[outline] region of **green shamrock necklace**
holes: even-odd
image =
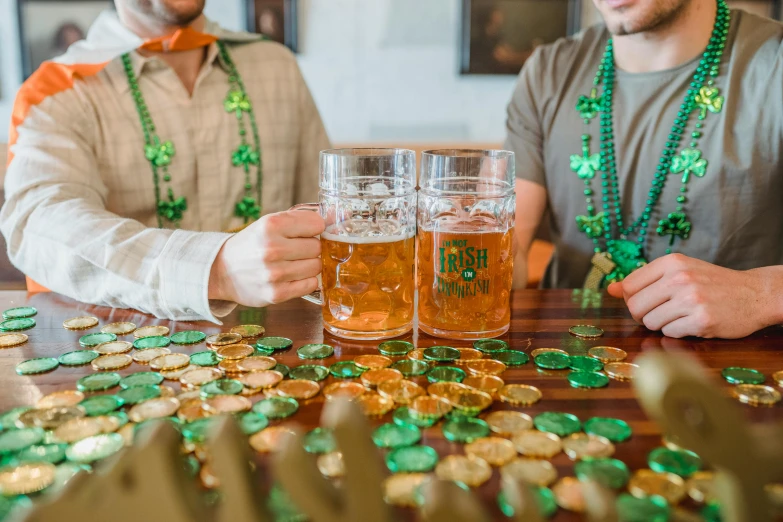
[[[593,266],[585,282],[585,288],[599,288],[605,284],[622,280],[635,270],[646,264],[644,249],[648,240],[648,222],[655,211],[669,175],[680,176],[681,185],[675,210],[659,222],[655,232],[662,237],[669,236],[669,247],[665,253],[670,253],[676,239],[688,239],[692,227],[685,210],[687,187],[693,177],[703,178],[706,174],[708,162],[697,147],[702,134],[703,124],[709,113],[718,114],[723,107],[724,98],[713,82],[719,74],[730,24],[730,11],[725,0],[717,0],[717,12],[713,32],[678,111],[657,167],[643,212],[629,226],[624,225],[618,180],[613,128],[613,95],[616,73],[613,48],[613,39],[609,39],[589,96],[580,96],[575,108],[587,127],[600,113],[600,152],[590,154],[591,134],[582,134],[582,153],[570,156],[570,167],[584,183],[587,213],[576,217],[578,228],[594,242]],[[593,198],[592,179],[600,172],[601,182],[602,206],[599,212]],[[689,145],[677,153],[691,117],[696,112],[697,119]],[[599,86],[603,87],[603,93],[599,95]]]
[[[217,41],[218,50],[223,61],[228,68],[229,91],[224,102],[225,111],[236,116],[239,128],[240,144],[232,153],[231,160],[233,166],[243,168],[245,196],[235,205],[234,215],[244,219],[245,224],[260,217],[261,211],[263,171],[261,157],[260,139],[253,107],[242,80],[225,44],[221,41]],[[160,173],[165,184],[171,183],[171,177],[168,169],[176,153],[174,144],[159,137],[133,70],[131,58],[126,52],[122,57],[125,72],[130,86],[145,138],[144,153],[151,166],[153,177],[158,226],[163,229],[164,221],[178,228],[187,208],[187,199],[183,196],[176,197],[172,188],[168,184],[165,198],[161,196]],[[248,118],[254,143],[247,143],[247,122]],[[255,169],[256,193],[252,192],[251,169]]]

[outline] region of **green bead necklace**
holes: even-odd
[[[231,160],[233,166],[242,168],[244,172],[244,196],[235,206],[234,215],[244,219],[245,224],[260,217],[261,211],[263,170],[261,156],[260,139],[252,103],[247,93],[241,77],[223,41],[217,41],[219,53],[228,70],[229,91],[224,102],[224,108],[226,112],[235,114],[238,121],[240,144],[232,153]],[[176,197],[170,185],[167,187],[165,199],[161,197],[160,172],[165,183],[170,183],[171,179],[169,168],[176,153],[174,145],[171,141],[164,141],[157,135],[155,125],[134,73],[130,54],[126,53],[122,57],[124,68],[140,120],[145,141],[144,152],[152,170],[157,213],[158,227],[163,228],[164,220],[178,228],[187,207],[187,199],[183,196]],[[256,192],[254,197],[251,180],[251,167],[255,167],[256,181]],[[247,138],[247,119],[249,119],[254,144],[249,144]]]
[[[592,136],[586,133],[582,135],[582,154],[571,155],[571,168],[584,183],[587,213],[576,217],[577,226],[594,242],[593,269],[588,276],[585,287],[597,287],[604,283],[620,281],[632,272],[647,263],[643,252],[648,240],[648,222],[657,208],[669,174],[681,175],[681,185],[675,210],[659,222],[655,232],[661,237],[670,236],[668,254],[676,239],[688,239],[692,227],[685,211],[687,187],[693,176],[704,177],[708,163],[697,146],[702,135],[703,123],[709,113],[719,113],[725,102],[714,82],[719,73],[730,24],[730,11],[725,0],[717,0],[717,13],[713,31],[678,112],[658,164],[643,212],[628,226],[624,225],[619,187],[613,128],[613,97],[616,73],[613,40],[609,39],[589,96],[580,96],[575,108],[587,127],[600,113],[600,152],[591,154],[590,147]],[[592,181],[597,172],[601,173],[602,210],[598,212],[593,197]],[[694,112],[697,118],[689,145],[676,154]],[[598,94],[599,86],[603,88],[603,94]],[[636,234],[636,241],[628,239]]]

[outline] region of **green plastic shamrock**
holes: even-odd
[[[656,230],[657,234],[662,237],[667,235],[671,236],[669,246],[672,246],[677,235],[683,239],[688,239],[691,229],[691,223],[687,219],[686,213],[680,212],[673,212],[668,215],[667,219],[661,220]]]
[[[642,246],[632,241],[621,239],[616,240],[611,240],[607,242],[607,250],[616,266],[614,270],[606,276],[606,281],[610,283],[621,281],[637,269],[647,264],[642,254]]]
[[[175,149],[173,144],[170,140],[166,142],[145,146],[145,155],[147,160],[157,167],[164,167],[170,165],[175,154]]]
[[[171,222],[178,223],[182,218],[187,208],[187,202],[185,197],[174,198],[173,190],[169,189],[168,194],[168,201],[163,200],[158,202],[158,207],[157,209],[158,215],[166,219]]]
[[[247,95],[240,91],[230,91],[227,96],[224,102],[224,107],[227,112],[236,114],[237,118],[241,118],[243,112],[250,112],[252,105]]]
[[[582,95],[579,97],[576,105],[576,109],[580,114],[581,118],[587,122],[594,118],[601,109],[603,98],[597,96],[597,90],[593,89],[589,97]]]
[[[476,275],[476,271],[472,268],[468,268],[464,269],[461,274],[464,281],[469,282],[473,281],[475,279]]]
[[[605,216],[605,212],[601,212],[593,216],[584,216],[582,215],[576,216],[576,221],[579,229],[589,237],[594,238],[600,237],[603,233],[604,227],[603,220]]]
[[[251,218],[255,220],[260,217],[260,207],[254,198],[250,197],[245,197],[235,205],[235,216],[243,218],[245,223],[248,223]]]
[[[257,151],[255,151],[249,144],[242,144],[236,149],[232,155],[232,162],[234,166],[243,166],[246,173],[249,172],[250,165],[258,165],[260,161],[260,157]]]
[[[681,152],[680,156],[675,156],[672,160],[672,164],[670,170],[673,173],[683,173],[682,183],[687,184],[691,174],[701,178],[705,175],[708,162],[706,159],[701,158],[701,151],[690,148],[686,148]]]
[[[592,179],[600,167],[600,154],[596,153],[591,155],[585,153],[582,155],[575,154],[570,156],[570,169],[576,172],[580,179]]]
[[[699,119],[705,119],[708,111],[718,114],[722,109],[724,102],[724,97],[720,95],[719,88],[704,86],[694,98],[695,103],[701,108]]]

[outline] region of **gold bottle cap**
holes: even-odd
[[[781,401],[781,393],[771,386],[750,384],[741,384],[732,389],[732,393],[740,402],[754,406],[772,406]]]
[[[177,393],[174,389],[169,386],[163,385],[159,385],[160,393],[160,397],[166,398],[171,397],[176,397]]]
[[[462,382],[462,384],[481,391],[491,394],[491,395],[496,393],[506,384],[500,377],[491,375],[472,375],[465,378]]]
[[[482,411],[492,405],[493,401],[492,396],[485,392],[469,388],[457,391],[448,395],[445,399],[456,409],[469,414],[473,414]]]
[[[511,440],[517,450],[520,454],[528,457],[549,459],[562,451],[562,442],[559,436],[552,433],[541,432],[536,430],[526,430],[514,434]]]
[[[63,328],[70,330],[84,330],[92,328],[98,325],[99,321],[96,317],[90,316],[81,316],[68,319],[63,322]]]
[[[108,341],[110,342],[101,343],[92,349],[102,355],[124,354],[130,352],[133,348],[132,343],[125,341]]]
[[[439,479],[461,482],[471,487],[477,487],[488,481],[492,474],[492,468],[487,462],[480,458],[461,455],[449,455],[440,461],[435,468],[435,474]]]
[[[268,356],[249,356],[242,359],[237,363],[237,368],[244,372],[252,372],[272,370],[277,365],[277,361],[273,358]],[[218,356],[220,356],[220,350],[218,350]]]
[[[234,344],[241,342],[242,338],[242,335],[235,333],[220,333],[218,334],[210,335],[205,340],[207,345],[213,348],[216,347]]]
[[[239,364],[241,360],[224,359],[219,362],[218,367],[220,369],[227,374],[239,374],[246,373],[240,368]]]
[[[497,392],[499,397],[502,402],[506,402],[513,405],[526,406],[532,405],[540,400],[542,396],[542,392],[537,388],[533,386],[518,384],[507,384]]]
[[[783,387],[783,370],[773,373],[772,377],[778,386]],[[0,336],[1,340],[2,336]],[[2,346],[1,343],[0,346]]]
[[[479,359],[475,360],[469,361],[465,364],[467,371],[473,375],[489,375],[496,376],[502,374],[506,369],[506,365],[502,362],[491,359]]]
[[[181,353],[170,353],[172,354],[162,355],[150,361],[149,365],[152,370],[159,371],[171,371],[184,368],[190,365],[190,358],[187,354]]]
[[[117,433],[123,437],[125,447],[129,447],[133,445],[134,440],[136,423],[130,422],[120,428]]]
[[[271,388],[278,385],[284,378],[283,374],[280,372],[272,370],[266,370],[262,371],[257,371],[241,375],[236,379],[240,382],[248,389],[256,392],[264,389]]]
[[[628,488],[629,492],[634,496],[641,498],[646,496],[657,495],[662,497],[668,501],[672,505],[677,504],[683,499],[686,494],[686,489],[684,480],[680,477],[672,473],[657,473],[649,469],[642,469],[635,472],[629,481]]]
[[[53,464],[44,462],[38,462],[25,464],[0,470],[0,494],[8,497],[12,496],[32,494],[42,490],[54,483],[56,474],[56,468]]]
[[[423,473],[397,473],[386,478],[382,485],[384,500],[387,504],[400,507],[416,508],[419,505],[417,499],[419,490],[422,484],[432,479],[430,475]]]
[[[66,407],[55,407],[51,408],[30,410],[21,414],[15,423],[18,428],[39,427],[48,430],[54,430],[65,422],[75,418],[80,418],[85,416],[85,410],[79,406],[70,406]]]
[[[428,419],[439,419],[451,411],[453,407],[446,399],[440,397],[423,395],[415,398],[411,403],[409,409],[416,417]]]
[[[133,333],[137,327],[135,323],[129,322],[115,322],[104,325],[101,329],[101,333],[111,333],[120,336],[127,335]]]
[[[180,384],[186,388],[196,388],[223,377],[223,373],[220,369],[211,367],[195,367],[197,368],[190,369],[179,378]]]
[[[423,355],[425,348],[415,348],[406,354],[406,358],[416,360],[425,360]]]
[[[345,472],[345,468],[342,453],[336,451],[320,455],[317,459],[317,466],[322,475],[328,478],[339,478],[344,476]]]
[[[224,360],[240,360],[250,356],[255,352],[254,348],[247,344],[233,344],[231,345],[219,346],[215,351],[218,357]]]
[[[376,417],[377,416],[383,416],[394,408],[395,404],[393,399],[372,392],[362,395],[358,400],[358,402],[366,416]]]
[[[484,419],[492,431],[500,436],[506,437],[510,437],[517,433],[528,430],[533,429],[533,422],[531,417],[525,413],[509,410],[502,410],[489,413]]]
[[[533,349],[530,355],[532,359],[543,353],[551,352],[558,353],[565,355],[570,355],[567,351],[557,348],[549,348],[546,347],[542,348]]]
[[[175,369],[169,370],[158,370],[158,373],[162,376],[167,380],[174,381],[178,381],[182,376],[191,371],[201,368],[200,366],[190,364],[183,367]]]
[[[558,474],[557,470],[552,463],[547,460],[530,458],[516,458],[502,466],[500,470],[501,476],[508,476],[516,481],[531,484],[542,487],[548,486],[557,480]]]
[[[392,359],[386,356],[380,355],[366,354],[368,355],[359,355],[354,359],[354,363],[359,367],[363,369],[381,369],[386,368],[392,364]]]
[[[65,390],[53,392],[47,395],[38,400],[36,404],[36,409],[44,409],[60,407],[70,407],[78,405],[85,397],[83,393],[75,390]]]
[[[368,391],[363,385],[357,382],[341,381],[332,383],[324,388],[323,393],[327,400],[334,400],[340,398],[351,400],[356,400]]]
[[[588,349],[588,354],[589,356],[599,360],[604,363],[621,362],[627,358],[627,352],[618,348],[606,346],[599,346]]]
[[[272,426],[262,430],[250,437],[249,442],[252,448],[259,453],[275,452],[281,449],[284,442],[290,437],[294,436],[295,432],[291,428],[284,426]]]
[[[205,400],[203,408],[214,415],[245,412],[250,410],[252,406],[251,401],[245,397],[238,395],[217,395]]]
[[[563,477],[552,487],[552,491],[555,497],[556,503],[562,508],[566,510],[581,513],[585,511],[585,503],[582,486],[581,482],[573,477]]]
[[[406,405],[417,397],[425,394],[425,390],[417,384],[411,381],[403,379],[404,380],[386,380],[377,385],[377,389],[380,394],[390,398],[397,404]]]
[[[84,417],[82,418],[74,418],[62,424],[54,431],[54,435],[58,441],[71,444],[83,439],[89,437],[103,433],[116,431],[119,427],[119,421],[117,420],[113,431],[107,422],[100,420],[100,417]]]
[[[622,362],[613,362],[605,365],[604,370],[607,375],[612,378],[619,381],[629,381],[633,379],[633,373],[639,366],[635,364]]]
[[[475,360],[484,358],[484,353],[476,349],[472,348],[457,348],[460,353],[460,358],[453,362],[459,365],[463,364],[467,361]]]
[[[172,416],[176,413],[180,405],[179,401],[175,398],[154,398],[133,406],[128,413],[129,419],[134,422],[139,423],[149,419]]]
[[[132,364],[133,360],[131,356],[127,354],[115,354],[113,355],[103,355],[96,358],[91,363],[92,368],[97,371],[111,371],[121,369],[129,366]]]
[[[362,384],[368,388],[375,388],[384,381],[395,381],[402,380],[404,377],[402,373],[398,370],[390,368],[380,368],[378,369],[371,369],[364,372],[360,377]]]
[[[582,433],[575,433],[562,440],[563,450],[571,460],[580,460],[592,458],[606,458],[610,457],[614,454],[615,448],[611,441],[604,437]]]
[[[431,384],[427,387],[427,394],[447,399],[452,394],[471,389],[464,384],[455,382],[446,382],[439,382]]]
[[[144,326],[136,329],[133,333],[135,338],[139,339],[140,338],[156,336],[169,336],[170,330],[167,326],[155,325],[153,326]]]
[[[2,333],[0,336],[0,348],[8,348],[21,345],[28,341],[28,337],[26,334],[18,333]]]
[[[517,452],[512,442],[506,439],[498,437],[483,437],[475,440],[465,445],[464,450],[466,455],[476,457],[482,459],[492,466],[502,466],[516,458]]]
[[[231,328],[230,333],[242,335],[242,338],[253,338],[263,336],[265,333],[265,327],[258,325],[240,325]]]
[[[151,348],[133,352],[132,357],[135,363],[142,364],[149,364],[150,361],[162,355],[170,354],[171,350],[167,348],[161,348]]]
[[[199,398],[195,398],[184,401],[180,399],[181,405],[177,412],[177,417],[184,422],[191,422],[195,420],[211,416],[211,413],[205,409],[205,402]]]
[[[289,397],[300,400],[304,400],[309,399],[317,395],[320,391],[320,385],[315,381],[300,379],[293,379],[291,380],[285,380],[279,383],[276,388],[277,394],[284,397]]]
[[[715,493],[715,474],[710,471],[697,471],[688,478],[685,485],[688,496],[694,501],[698,503],[712,502],[716,500]]]

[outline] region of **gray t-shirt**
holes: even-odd
[[[692,228],[689,239],[677,239],[672,250],[734,270],[783,264],[783,162],[781,158],[783,139],[783,24],[741,11],[733,10],[723,65],[715,84],[726,98],[721,113],[707,115],[698,147],[708,164],[705,176],[690,178],[685,209]],[[557,248],[543,282],[544,287],[580,288],[591,266],[594,244],[578,227],[575,218],[587,214],[583,182],[570,167],[570,155],[581,154],[583,132],[592,134],[591,153],[599,152],[599,117],[586,127],[575,108],[579,95],[589,95],[609,34],[603,25],[590,27],[576,36],[539,48],[523,68],[508,111],[508,135],[506,147],[515,152],[517,177],[545,186],[549,203],[542,228]],[[701,57],[674,69],[658,72],[633,74],[617,70],[614,94],[614,131],[620,193],[625,224],[637,219],[644,207],[655,171],[679,108]],[[682,174],[669,174],[657,211],[649,219],[646,255],[648,262],[663,255],[669,246],[669,238],[656,235],[657,222],[675,210]],[[596,211],[601,211],[601,173],[597,173],[592,181]],[[683,136],[690,138],[698,118],[692,116]],[[684,138],[676,154],[690,143]]]

